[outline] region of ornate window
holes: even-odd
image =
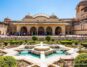
[[[81,11],[87,12],[87,7],[83,7],[85,8],[81,9]]]

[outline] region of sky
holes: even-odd
[[[5,20],[3,19],[7,17],[12,19],[13,20],[21,20],[24,16],[29,14],[33,15],[41,13],[45,14],[50,15],[54,14],[58,16],[56,17],[63,18],[71,18],[75,17],[76,13],[75,15],[76,11],[74,10],[76,10],[76,6],[79,2],[81,0],[0,0],[0,21],[1,21]]]

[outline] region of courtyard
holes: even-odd
[[[72,38],[73,37],[68,37],[69,39],[65,39],[66,37],[62,36],[60,36],[64,38],[63,39],[61,38],[57,40],[53,39],[51,38],[53,37],[48,36],[44,37],[44,36],[40,38],[39,40],[37,36],[32,36],[30,40],[28,40],[28,37],[23,36],[23,38],[20,38],[20,41],[18,35],[17,37],[15,36],[16,37],[12,36],[14,37],[1,37],[4,38],[0,40],[0,46],[1,44],[0,51],[0,55],[3,56],[13,56],[17,61],[21,61],[24,62],[17,66],[22,66],[20,65],[24,64],[24,67],[29,67],[27,66],[34,67],[32,66],[41,67],[61,67],[61,65],[62,63],[62,66],[71,67],[73,67],[74,61],[74,60],[78,55],[82,53],[86,53],[87,52],[86,47],[87,49],[86,45],[87,45],[86,37],[84,38],[81,36],[80,36],[75,39],[75,36],[74,39],[70,39],[70,38]],[[81,40],[84,39],[83,41]],[[67,63],[68,62],[70,63]]]

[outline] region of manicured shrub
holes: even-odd
[[[78,43],[78,41],[76,40],[64,40],[60,41],[61,44],[65,44],[72,45],[74,43],[76,46]]]
[[[52,39],[52,43],[53,42],[56,40]]]
[[[52,37],[48,36],[44,39],[49,42],[51,39],[51,38]]]
[[[29,41],[25,40],[25,44],[26,43]]]
[[[32,38],[33,42],[34,41],[38,40],[38,38],[34,36]]]
[[[78,55],[74,61],[75,63],[74,67],[87,67],[87,54],[85,53]]]
[[[0,56],[0,67],[17,67],[17,65],[16,61],[13,57],[9,56]]]
[[[70,40],[64,40],[59,42],[62,44],[72,44],[74,42]]]
[[[4,42],[4,45],[7,46],[9,44],[6,42]]]
[[[78,40],[72,40],[75,45],[79,45],[77,44],[80,43]]]
[[[10,43],[11,45],[15,44],[19,44],[19,45],[23,43],[23,41],[19,40],[10,40],[8,41],[3,42],[6,43]]]
[[[85,43],[81,43],[81,45],[87,48],[87,42],[83,42]]]

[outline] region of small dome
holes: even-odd
[[[26,15],[24,18],[26,19],[33,18],[31,15]]]
[[[37,17],[41,16],[49,18],[49,16],[45,14],[40,14],[42,13],[38,14],[37,14],[33,16],[34,18]]]
[[[12,19],[6,18],[3,20],[10,20]]]
[[[80,3],[81,4],[85,3],[86,2],[87,2],[87,0],[81,0]],[[86,4],[87,4],[87,3],[86,3]]]
[[[80,1],[77,6],[76,8],[77,8],[78,10],[79,6],[83,5],[81,6],[85,5],[86,7],[87,3],[87,0],[80,0]]]
[[[11,20],[12,19],[6,18],[5,17],[4,22],[10,22]]]
[[[57,16],[55,15],[51,15],[50,18],[57,18]]]

